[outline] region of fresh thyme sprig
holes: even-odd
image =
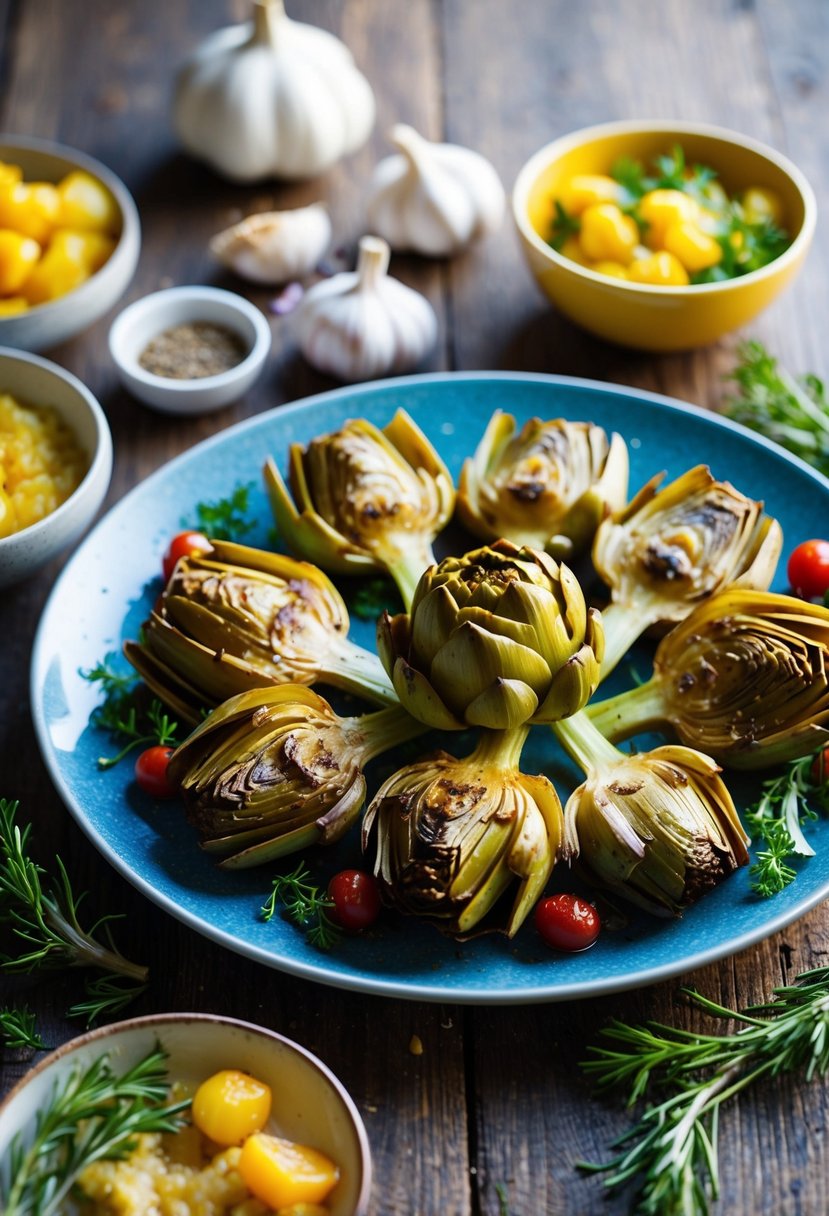
[[[130,962],[113,945],[109,924],[118,917],[111,915],[102,916],[86,931],[80,924],[78,910],[84,896],[74,896],[67,872],[59,856],[54,857],[58,875],[51,878],[28,854],[31,824],[21,830],[15,819],[19,803],[0,799],[0,917],[8,923],[13,937],[21,943],[21,952],[15,956],[0,956],[0,968],[9,972],[31,972],[43,969],[78,967],[96,969],[110,975],[123,977],[124,982],[109,991],[94,980],[87,987],[88,1001],[69,1012],[86,1014],[88,1023],[102,1015],[119,1011],[131,999],[142,991],[148,975],[147,968]],[[102,931],[105,938],[104,943],[95,936]]]
[[[56,1216],[82,1170],[97,1160],[123,1157],[134,1145],[136,1136],[150,1132],[174,1132],[183,1124],[178,1114],[189,1105],[189,1100],[162,1106],[167,1095],[166,1056],[158,1047],[120,1077],[113,1073],[106,1056],[98,1058],[84,1070],[78,1068],[55,1085],[47,1105],[38,1113],[35,1134],[29,1144],[16,1137],[8,1154],[8,1179],[3,1216]]]
[[[0,1038],[8,1048],[19,1050],[40,1051],[45,1049],[45,1045],[36,1028],[36,1014],[25,1006],[0,1008]]]
[[[782,773],[764,781],[758,801],[745,812],[746,827],[756,841],[759,837],[766,847],[755,854],[756,860],[750,871],[752,889],[761,896],[769,897],[779,893],[796,878],[796,871],[784,862],[793,855],[814,856],[814,851],[803,833],[802,825],[819,817],[814,807],[829,813],[829,788],[823,776],[821,761],[822,750],[815,755],[808,755],[788,764]]]
[[[175,746],[181,741],[178,736],[178,723],[171,719],[158,699],[154,699],[146,706],[140,698],[140,683],[134,674],[122,673],[116,668],[117,658],[116,652],[111,652],[89,670],[79,669],[80,676],[89,682],[99,684],[104,693],[104,701],[93,710],[91,720],[95,726],[107,731],[115,737],[129,740],[114,756],[99,756],[97,762],[99,769],[110,769],[138,746]]]
[[[333,901],[310,881],[311,875],[302,862],[289,874],[276,876],[272,881],[272,892],[260,911],[264,921],[270,921],[280,906],[288,918],[304,929],[306,938],[310,944],[324,951],[330,950],[340,939],[340,931],[328,914],[328,909],[334,906]]]
[[[691,991],[690,999],[714,1017],[742,1022],[742,1029],[726,1034],[702,1034],[655,1023],[632,1027],[616,1020],[602,1032],[614,1047],[593,1047],[583,1066],[598,1088],[628,1087],[627,1107],[633,1107],[652,1086],[668,1096],[646,1107],[635,1126],[613,1145],[622,1151],[606,1164],[579,1163],[579,1168],[592,1172],[608,1172],[604,1186],[613,1191],[632,1183],[637,1186],[635,1211],[645,1216],[708,1216],[710,1200],[718,1195],[718,1111],[722,1104],[759,1080],[789,1072],[802,1072],[807,1081],[829,1072],[829,966],[798,975],[793,984],[775,988],[771,1002],[736,1013]]]
[[[256,526],[256,521],[248,518],[250,493],[255,487],[255,482],[239,484],[228,497],[212,502],[200,502],[195,506],[196,527],[210,538],[215,540],[238,541],[249,534]],[[181,522],[183,527],[192,527],[191,522],[183,518]]]

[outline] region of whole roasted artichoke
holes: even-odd
[[[553,787],[545,777],[522,775],[517,767],[528,727],[506,732],[483,732],[474,753],[461,760],[444,753],[401,769],[383,784],[367,810],[363,830],[365,845],[376,838],[376,872],[385,900],[402,912],[431,919],[450,932],[465,935],[480,925],[502,895],[518,880],[519,886],[506,921],[487,926],[503,928],[510,937],[517,931],[545,887],[561,846],[563,827],[561,805]]]
[[[142,633],[142,641],[125,643],[125,654],[150,688],[187,723],[199,723],[204,709],[213,707],[234,694],[269,685],[321,681],[386,705],[397,699],[376,656],[347,640],[349,617],[344,601],[325,574],[312,564],[228,542],[214,541],[210,552],[181,559]]]
[[[495,410],[474,455],[465,461],[460,474],[456,510],[459,518],[472,533],[488,542],[502,537],[547,552],[559,559],[565,559],[589,546],[600,522],[607,514],[621,511],[627,502],[628,474],[628,450],[620,435],[614,433],[610,441],[602,428],[589,423],[532,418],[517,432],[514,416]]]
[[[624,511],[600,524],[593,546],[593,559],[596,569],[611,589],[611,604],[603,613],[607,641],[601,675],[606,676],[646,628],[657,623],[670,624],[683,620],[698,602],[731,584],[765,590],[773,577],[782,545],[782,531],[777,521],[762,513],[762,504],[743,495],[727,482],[717,482],[707,467],[699,465],[659,490],[660,476],[645,485]]]
[[[399,409],[390,423],[381,430],[364,419],[347,421],[339,430],[313,439],[305,449],[299,443],[291,445],[289,475],[292,498],[273,460],[266,461],[265,479],[277,526],[294,552],[335,573],[358,574],[384,569],[395,579],[407,608],[420,575],[434,560],[431,543],[451,517],[455,499],[454,486],[446,467],[422,431],[404,411]]]
[[[285,685],[236,695],[214,710],[174,753],[166,771],[171,782],[180,789],[190,821],[199,829],[205,849],[224,855],[224,868],[245,868],[267,862],[313,844],[329,844],[340,838],[360,813],[366,795],[363,766],[381,752],[423,732],[423,727],[397,706],[354,718],[340,718],[324,699],[303,685]]]
[[[529,722],[550,722],[580,710],[596,687],[603,644],[601,620],[597,612],[587,609],[579,583],[569,569],[540,552],[503,540],[459,558],[451,557],[426,571],[418,583],[410,614],[384,615],[378,626],[378,650],[402,705],[423,723],[441,729],[459,729],[470,724],[505,731]]]
[[[590,707],[586,713],[606,737],[617,741],[642,731],[670,726],[684,745],[699,748],[725,766],[747,770],[785,762],[813,752],[829,739],[829,608],[787,596],[733,587],[702,602],[692,613],[661,640],[655,655],[653,678],[636,688]]]

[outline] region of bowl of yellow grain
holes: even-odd
[[[134,275],[140,251],[140,222],[137,207],[127,187],[107,166],[78,150],[34,137],[0,136],[0,345],[32,351],[45,350],[76,336],[100,318],[120,299]]]
[[[11,585],[31,575],[75,541],[93,520],[108,490],[112,468],[112,440],[107,420],[97,400],[81,381],[57,365],[39,356],[0,347],[0,587]]]
[[[0,1211],[16,1216],[30,1211],[42,1185],[65,1197],[54,1209],[59,1216],[145,1216],[149,1212],[211,1212],[215,1216],[367,1216],[371,1186],[371,1163],[367,1135],[358,1109],[340,1081],[309,1051],[273,1030],[218,1015],[173,1013],[136,1018],[97,1029],[69,1042],[41,1060],[0,1103]]]

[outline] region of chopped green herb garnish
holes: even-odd
[[[290,874],[276,876],[273,880],[271,894],[261,909],[262,920],[270,921],[281,905],[286,917],[304,929],[306,938],[310,944],[325,952],[337,943],[341,935],[337,926],[331,919],[328,912],[335,905],[329,897],[310,881],[311,875],[302,862]]]
[[[213,502],[200,502],[195,506],[196,527],[210,539],[230,541],[240,541],[257,527],[257,521],[248,518],[250,493],[255,487],[255,482],[239,484],[229,496]],[[193,527],[192,522],[183,517],[181,523],[182,527]]]

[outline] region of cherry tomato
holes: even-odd
[[[823,597],[829,589],[829,540],[814,539],[802,543],[794,549],[788,561],[787,572],[790,586],[796,594],[802,598],[809,600]]]
[[[140,753],[135,764],[135,776],[138,784],[142,790],[154,797],[163,799],[175,797],[178,791],[167,778],[167,764],[173,752],[172,748],[158,745],[149,748]]]
[[[381,905],[378,884],[371,874],[358,870],[344,870],[332,876],[328,888],[328,895],[333,900],[334,906],[330,913],[333,920],[346,930],[358,932],[370,927],[378,917]]]
[[[169,581],[175,567],[180,558],[198,553],[211,552],[212,546],[205,535],[196,531],[184,531],[174,536],[170,543],[162,561],[162,567],[165,583]]]
[[[816,756],[810,768],[810,778],[813,785],[818,786],[822,786],[829,782],[829,746],[827,746]]]
[[[535,907],[535,925],[540,935],[547,944],[559,950],[574,952],[586,949],[596,941],[601,928],[601,921],[594,907],[585,900],[569,894],[558,894],[542,900]]]

